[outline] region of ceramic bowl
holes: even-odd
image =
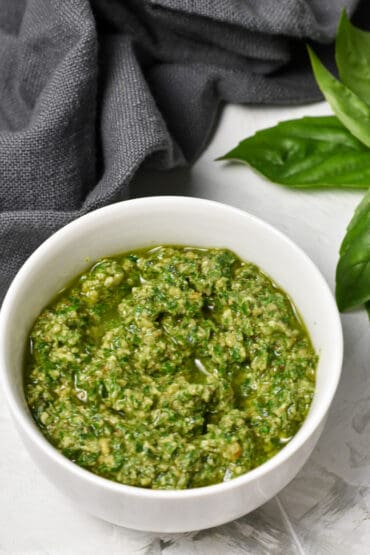
[[[307,255],[290,240],[274,228],[248,213],[213,201],[181,197],[153,197],[122,202],[98,210],[78,219],[57,232],[39,247],[22,267],[8,290],[0,315],[0,373],[7,400],[17,428],[34,461],[51,481],[82,508],[96,516],[116,524],[139,530],[158,532],[181,532],[212,527],[237,518],[257,508],[279,492],[297,473],[308,458],[320,435],[339,380],[342,362],[342,331],[337,309],[327,283]],[[206,247],[226,247],[236,252],[241,258],[255,263],[289,294],[300,311],[319,356],[316,390],[309,414],[297,434],[278,454],[257,468],[233,480],[211,486],[186,490],[157,491],[122,485],[95,475],[81,468],[60,454],[44,437],[34,422],[25,402],[22,380],[23,359],[28,335],[35,318],[61,288],[100,257],[157,244],[188,245]]]

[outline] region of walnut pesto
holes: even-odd
[[[102,259],[65,289],[38,317],[31,332],[30,347],[26,362],[25,388],[27,400],[35,420],[48,440],[69,459],[100,476],[128,485],[159,489],[195,488],[232,479],[261,464],[282,449],[300,427],[309,409],[314,392],[317,358],[307,333],[288,296],[254,265],[243,261],[227,249],[161,246]]]

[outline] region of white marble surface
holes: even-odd
[[[310,459],[294,481],[274,499],[253,513],[225,526],[190,534],[158,536],[123,529],[98,520],[83,513],[49,484],[30,459],[18,437],[0,391],[0,554],[57,555],[61,554],[86,555],[116,554],[177,555],[300,554],[366,555],[370,553],[370,328],[363,310],[343,316],[345,355],[342,379],[323,436]],[[299,108],[273,108],[228,106],[224,111],[216,133],[210,146],[192,170],[177,170],[166,175],[149,173],[137,179],[131,188],[131,196],[154,194],[182,194],[213,199],[242,208],[266,220],[295,240],[311,257],[321,270],[332,288],[339,244],[354,208],[362,196],[361,192],[345,191],[309,192],[291,191],[266,182],[244,166],[214,163],[215,158],[258,129],[273,125],[278,121],[295,117],[328,113],[328,107],[323,103]]]

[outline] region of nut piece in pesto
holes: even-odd
[[[33,326],[25,366],[25,388],[28,404],[35,420],[48,440],[70,460],[98,475],[123,484],[156,489],[181,489],[205,486],[236,478],[268,460],[286,445],[300,427],[308,412],[314,393],[317,358],[306,330],[288,296],[255,265],[241,260],[227,249],[161,246],[101,259],[90,269],[75,279],[39,316]]]

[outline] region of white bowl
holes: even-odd
[[[215,526],[237,518],[253,510],[275,495],[296,475],[311,453],[320,435],[339,380],[342,361],[342,331],[337,308],[325,280],[310,259],[291,241],[275,229],[250,214],[213,201],[180,197],[154,197],[123,202],[92,212],[61,229],[39,247],[25,263],[15,278],[6,296],[0,315],[0,374],[7,399],[18,430],[32,457],[49,479],[88,512],[113,523],[135,529],[157,532],[182,532]],[[44,437],[34,422],[26,404],[22,381],[23,358],[28,335],[35,318],[55,294],[72,278],[88,267],[99,257],[157,244],[167,244],[226,247],[234,251],[243,259],[256,263],[288,293],[300,311],[319,357],[315,395],[307,418],[294,438],[274,457],[259,467],[231,481],[206,487],[186,490],[157,491],[122,485],[95,475],[81,468],[60,454]]]

